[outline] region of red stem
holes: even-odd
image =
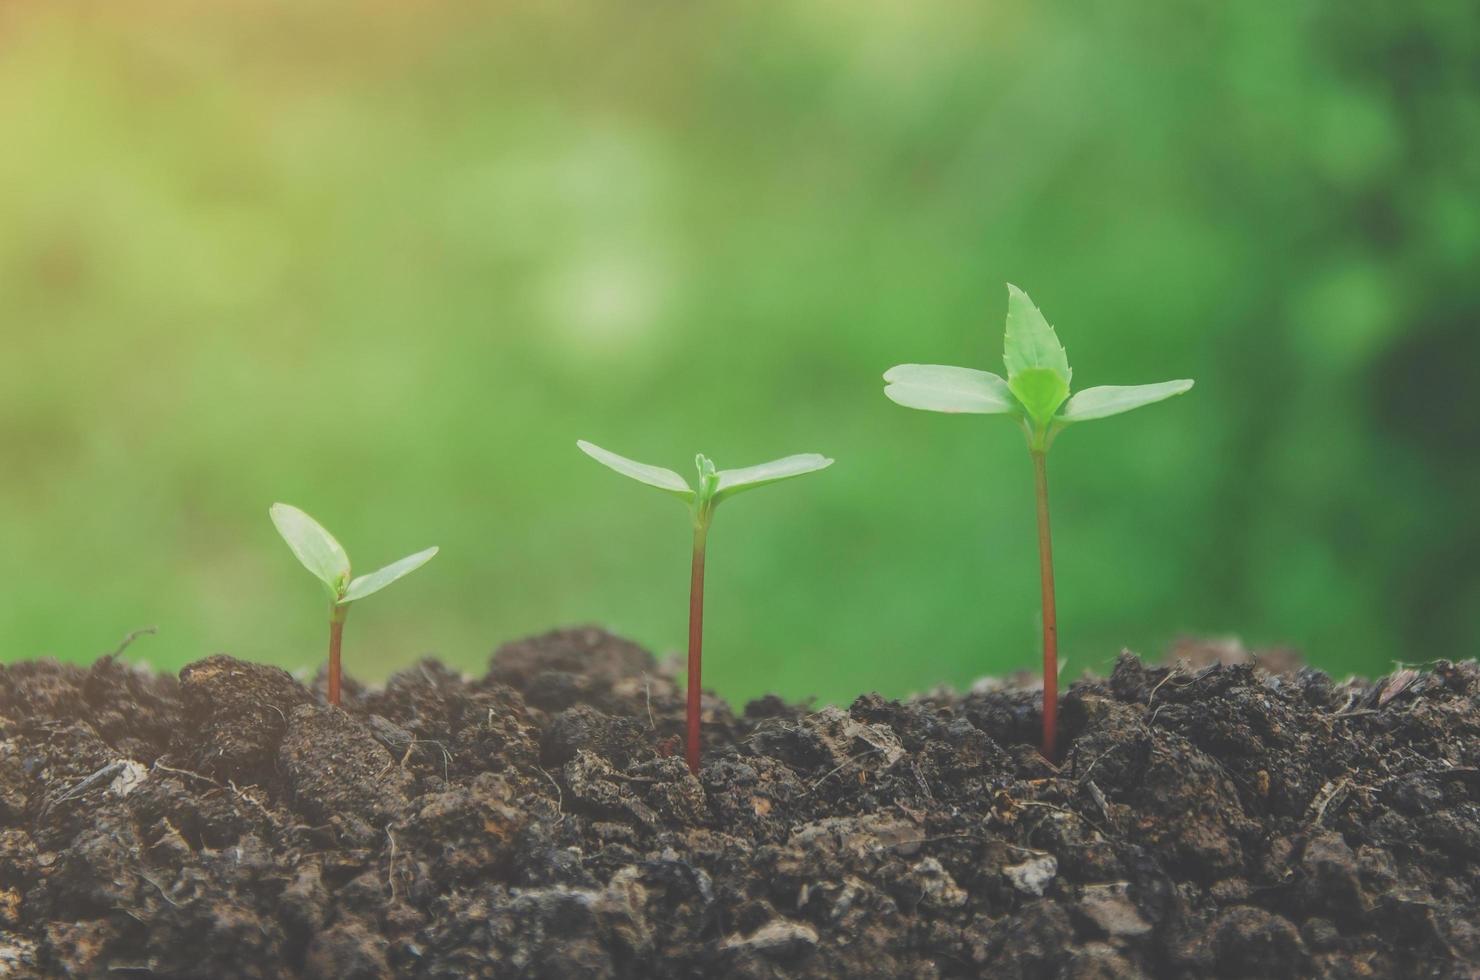
[[[691,574],[686,715],[687,727],[686,761],[693,775],[699,774],[701,745],[700,730],[701,696],[701,673],[705,547],[707,528],[703,523],[696,523],[695,530]]]
[[[341,700],[341,654],[343,629],[348,610],[347,606],[335,604],[331,609],[328,675],[328,700],[331,705],[339,705]]]
[[[1056,608],[1045,452],[1035,450],[1032,454],[1034,460],[1042,598],[1043,640],[1043,729],[1041,754],[1050,761],[1055,760],[1057,716],[1057,683],[1058,677]]]

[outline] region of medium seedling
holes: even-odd
[[[589,456],[620,474],[679,498],[689,506],[693,521],[687,688],[687,733],[686,760],[691,772],[698,774],[700,761],[700,720],[703,599],[706,541],[714,510],[723,501],[740,492],[823,469],[834,461],[818,454],[799,454],[741,469],[717,470],[712,462],[702,454],[696,455],[697,481],[692,487],[676,472],[660,467],[639,463],[584,441],[578,441],[577,446]]]
[[[904,407],[947,413],[1001,414],[1014,418],[1024,432],[1034,466],[1042,596],[1044,692],[1042,754],[1051,761],[1055,756],[1057,701],[1057,630],[1046,465],[1046,456],[1058,434],[1068,425],[1113,416],[1181,394],[1193,387],[1193,380],[1178,380],[1146,385],[1093,387],[1070,395],[1071,371],[1066,354],[1053,329],[1027,295],[1009,283],[1004,352],[1007,380],[988,372],[953,366],[907,364],[894,367],[884,375],[886,396]]]
[[[340,702],[342,633],[351,604],[377,592],[422,566],[438,553],[438,547],[433,547],[409,556],[366,575],[353,578],[349,560],[342,546],[327,530],[302,510],[283,503],[275,503],[270,510],[271,520],[298,560],[326,586],[331,596],[328,683],[328,701],[337,706]]]

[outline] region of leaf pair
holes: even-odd
[[[1133,386],[1099,386],[1070,395],[1072,372],[1065,351],[1049,323],[1025,293],[1010,284],[1004,346],[1005,379],[989,372],[953,366],[909,364],[896,366],[884,374],[886,396],[904,407],[948,413],[1005,414],[1023,418],[1033,436],[1035,449],[1043,450],[1052,434],[1067,424],[1109,417],[1181,394],[1193,387],[1192,379]]]
[[[374,594],[425,564],[438,553],[439,548],[433,547],[399,560],[369,574],[353,578],[348,556],[337,540],[321,525],[300,509],[284,503],[275,503],[269,511],[273,523],[294,554],[305,567],[327,586],[336,605],[344,606]]]
[[[697,483],[693,487],[677,473],[668,469],[637,462],[579,439],[577,445],[584,453],[618,473],[682,499],[701,513],[706,513],[723,500],[744,491],[826,468],[832,464],[833,460],[815,453],[794,455],[745,468],[716,471],[712,462],[702,454],[696,457]]]

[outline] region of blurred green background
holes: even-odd
[[[325,521],[363,570],[435,542],[442,556],[350,617],[345,654],[350,672],[377,679],[428,651],[475,671],[496,643],[562,624],[598,621],[667,653],[685,640],[688,526],[679,505],[599,468],[575,450],[577,437],[687,473],[699,449],[729,467],[814,449],[838,459],[831,471],[728,504],[711,534],[706,679],[728,696],[902,693],[1036,664],[1038,603],[1030,467],[1020,435],[1002,420],[909,413],[883,399],[880,372],[902,360],[998,367],[1006,280],[1026,288],[1061,332],[1082,386],[1196,377],[1189,397],[1065,434],[1050,458],[1067,673],[1106,666],[1123,645],[1156,656],[1180,634],[1236,634],[1252,645],[1290,644],[1335,673],[1384,671],[1392,661],[1474,656],[1480,632],[1480,392],[1480,8],[1460,3],[870,3],[126,4],[18,1],[0,5],[0,648],[7,660],[47,654],[87,662],[139,626],[159,626],[130,655],[168,669],[216,651],[310,668],[324,655],[322,592],[275,537],[266,507],[286,499]]]

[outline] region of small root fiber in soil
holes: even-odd
[[[1472,662],[1341,684],[1314,670],[1246,663],[1152,667],[1124,654],[1109,678],[1074,683],[1061,703],[1063,757],[1055,767],[1037,756],[1038,692],[1005,683],[893,702],[872,694],[820,711],[766,697],[737,712],[716,697],[704,701],[705,766],[695,778],[682,761],[683,692],[644,649],[598,630],[580,628],[503,647],[478,679],[425,660],[375,690],[348,683],[342,710],[280,669],[214,656],[162,677],[104,658],[89,669],[36,660],[0,668],[0,977],[514,978],[1419,977],[1475,976],[1480,965],[1480,672]]]

